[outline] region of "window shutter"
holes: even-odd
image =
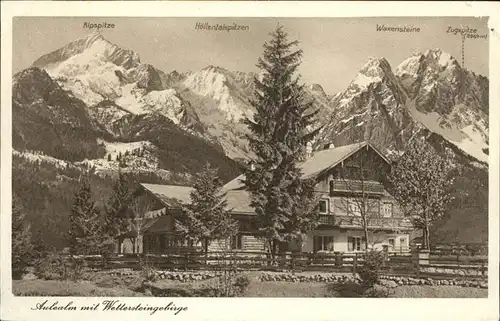
[[[353,251],[354,249],[354,238],[352,237],[348,237],[348,251]]]
[[[234,249],[238,249],[239,247],[238,240],[239,242],[239,236],[240,236],[238,233],[237,235],[233,235],[231,238],[231,248]]]

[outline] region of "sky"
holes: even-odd
[[[90,33],[89,29],[83,28],[84,22],[97,23],[111,23],[116,26],[112,29],[100,29],[104,37],[124,49],[130,49],[138,53],[143,63],[148,63],[166,72],[176,70],[180,72],[195,71],[211,65],[239,71],[259,71],[256,67],[257,59],[262,55],[264,42],[270,39],[269,33],[279,24],[283,25],[291,40],[299,40],[299,48],[303,50],[303,57],[299,72],[304,82],[321,84],[327,93],[332,94],[345,90],[362,66],[368,61],[369,57],[386,58],[394,69],[415,51],[422,52],[429,49],[439,48],[461,61],[461,36],[447,33],[448,27],[459,28],[467,27],[477,29],[477,34],[488,34],[487,18],[459,17],[422,17],[326,18],[177,18],[111,17],[22,17],[14,19],[13,42],[13,73],[28,67],[38,58]],[[489,39],[466,39],[465,44],[465,67],[479,74],[488,76]],[[194,25],[206,22],[213,24],[234,24],[249,26],[245,31],[218,31],[196,30]],[[396,27],[419,27],[421,32],[406,33],[377,31],[377,25]]]

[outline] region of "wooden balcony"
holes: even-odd
[[[367,181],[345,180],[331,180],[330,183],[330,195],[337,193],[365,193],[377,195],[381,195],[384,194],[384,187],[382,183],[373,181]]]
[[[376,217],[369,217],[368,220],[368,227],[371,229],[391,229],[395,228],[400,229],[412,229],[413,225],[409,219],[402,217],[399,218],[395,217],[388,218]],[[361,217],[350,216],[342,215],[320,214],[319,219],[319,225],[327,225],[347,228],[352,227],[362,227]]]
[[[410,220],[406,218],[400,217],[402,218],[370,218],[368,222],[368,226],[379,227],[388,227],[393,228],[391,227],[406,228],[412,228],[413,226]]]
[[[335,224],[335,217],[334,215],[326,214],[320,214],[319,219],[319,224],[324,225],[329,225],[334,226]]]

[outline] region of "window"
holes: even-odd
[[[407,241],[405,237],[401,237],[403,238],[400,238],[400,247],[402,248],[406,248],[407,246]]]
[[[395,239],[391,238],[388,240],[389,245],[394,248],[395,244]]]
[[[323,214],[327,214],[328,212],[328,207],[329,203],[328,199],[321,199],[319,202],[319,213]]]
[[[314,239],[314,250],[315,252],[320,251],[334,251],[334,240],[333,236],[314,236],[313,241]]]
[[[364,237],[348,237],[348,251],[352,252],[353,251],[360,251],[365,250],[366,244]]]
[[[231,248],[234,249],[242,249],[242,236],[241,234],[237,234],[233,236],[232,235],[231,242]]]
[[[385,217],[392,217],[393,213],[393,204],[390,202],[384,202],[382,205],[382,216]]]

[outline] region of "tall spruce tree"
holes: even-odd
[[[70,229],[68,234],[69,240],[70,250],[72,254],[81,254],[85,255],[94,254],[106,254],[111,250],[111,246],[109,238],[104,231],[99,211],[92,198],[90,184],[87,178],[81,178],[81,185],[79,190],[75,195],[75,200],[69,217]]]
[[[401,157],[393,168],[388,178],[391,185],[392,193],[406,213],[413,218],[414,226],[423,231],[423,238],[422,249],[430,249],[430,229],[433,223],[442,217],[446,210],[448,203],[452,200],[451,191],[454,182],[451,163],[445,158],[438,154],[436,150],[423,138],[414,138],[407,146],[405,152]]]
[[[190,193],[191,203],[183,207],[186,219],[185,221],[189,232],[189,236],[196,240],[202,241],[205,254],[207,254],[209,243],[214,240],[225,240],[229,237],[237,232],[237,223],[232,217],[227,208],[226,196],[221,190],[223,183],[217,175],[217,170],[213,168],[207,163],[203,170],[195,175],[194,190]]]
[[[130,229],[128,220],[131,215],[131,211],[130,206],[133,198],[133,194],[129,187],[129,177],[119,170],[118,177],[113,186],[112,194],[105,207],[105,233],[109,236],[115,239]]]
[[[11,263],[12,267],[12,274],[14,278],[20,277],[25,271],[27,266],[29,265],[32,253],[31,253],[34,248],[31,241],[31,234],[30,227],[26,220],[26,217],[24,212],[24,208],[20,199],[15,193],[12,200],[12,259]]]
[[[257,214],[261,234],[265,239],[273,260],[281,243],[296,240],[300,242],[302,236],[316,224],[317,218],[316,203],[313,190],[316,182],[301,180],[301,171],[297,164],[304,158],[306,143],[313,139],[319,130],[308,130],[317,111],[311,111],[312,102],[305,99],[304,85],[299,85],[299,77],[294,76],[301,62],[302,50],[292,50],[298,45],[298,41],[288,41],[286,32],[280,24],[271,34],[272,39],[264,44],[263,58],[259,58],[257,66],[262,71],[260,79],[255,79],[255,99],[252,103],[256,111],[252,119],[244,120],[250,131],[248,138],[250,148],[256,156],[254,168],[245,170],[245,183],[251,195],[251,205]]]

